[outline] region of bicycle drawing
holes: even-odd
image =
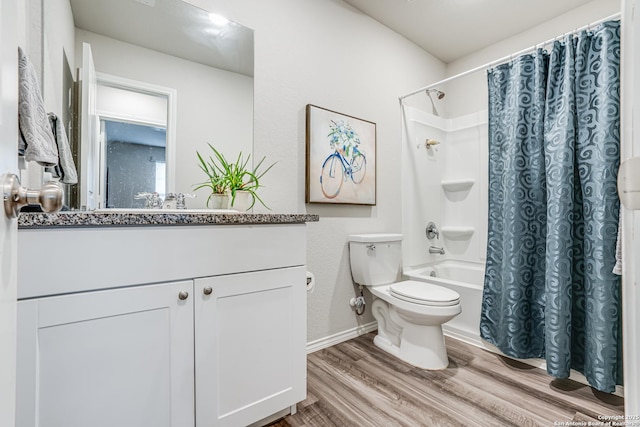
[[[364,153],[359,150],[360,138],[352,128],[350,124],[343,121],[336,122],[331,120],[329,137],[331,146],[334,152],[327,157],[323,163],[320,178],[321,189],[324,196],[329,199],[335,198],[340,193],[343,183],[350,178],[355,185],[360,184],[364,178],[366,173],[366,157]]]
[[[307,139],[306,187],[305,202],[313,203],[376,205],[376,127],[375,123],[307,104]]]

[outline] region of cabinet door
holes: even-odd
[[[181,427],[194,425],[193,310],[193,281],[153,285],[19,301],[18,308],[17,427],[115,427],[165,426]],[[179,292],[188,292],[187,299],[179,299]]]
[[[295,267],[199,279],[195,280],[195,313],[196,425],[200,427],[249,425],[305,399],[306,390],[306,276],[304,267]]]

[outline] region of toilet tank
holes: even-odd
[[[387,234],[357,234],[349,236],[350,262],[353,280],[360,285],[373,286],[388,284],[400,280],[402,264],[401,253],[401,248],[402,234]]]

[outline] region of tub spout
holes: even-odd
[[[430,246],[429,249],[429,253],[434,254],[439,254],[444,255],[445,253],[444,248],[442,247]]]

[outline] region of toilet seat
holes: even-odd
[[[390,295],[399,299],[416,304],[432,306],[452,306],[460,303],[460,295],[456,292],[450,289],[438,285],[409,280],[392,284],[389,289]]]

